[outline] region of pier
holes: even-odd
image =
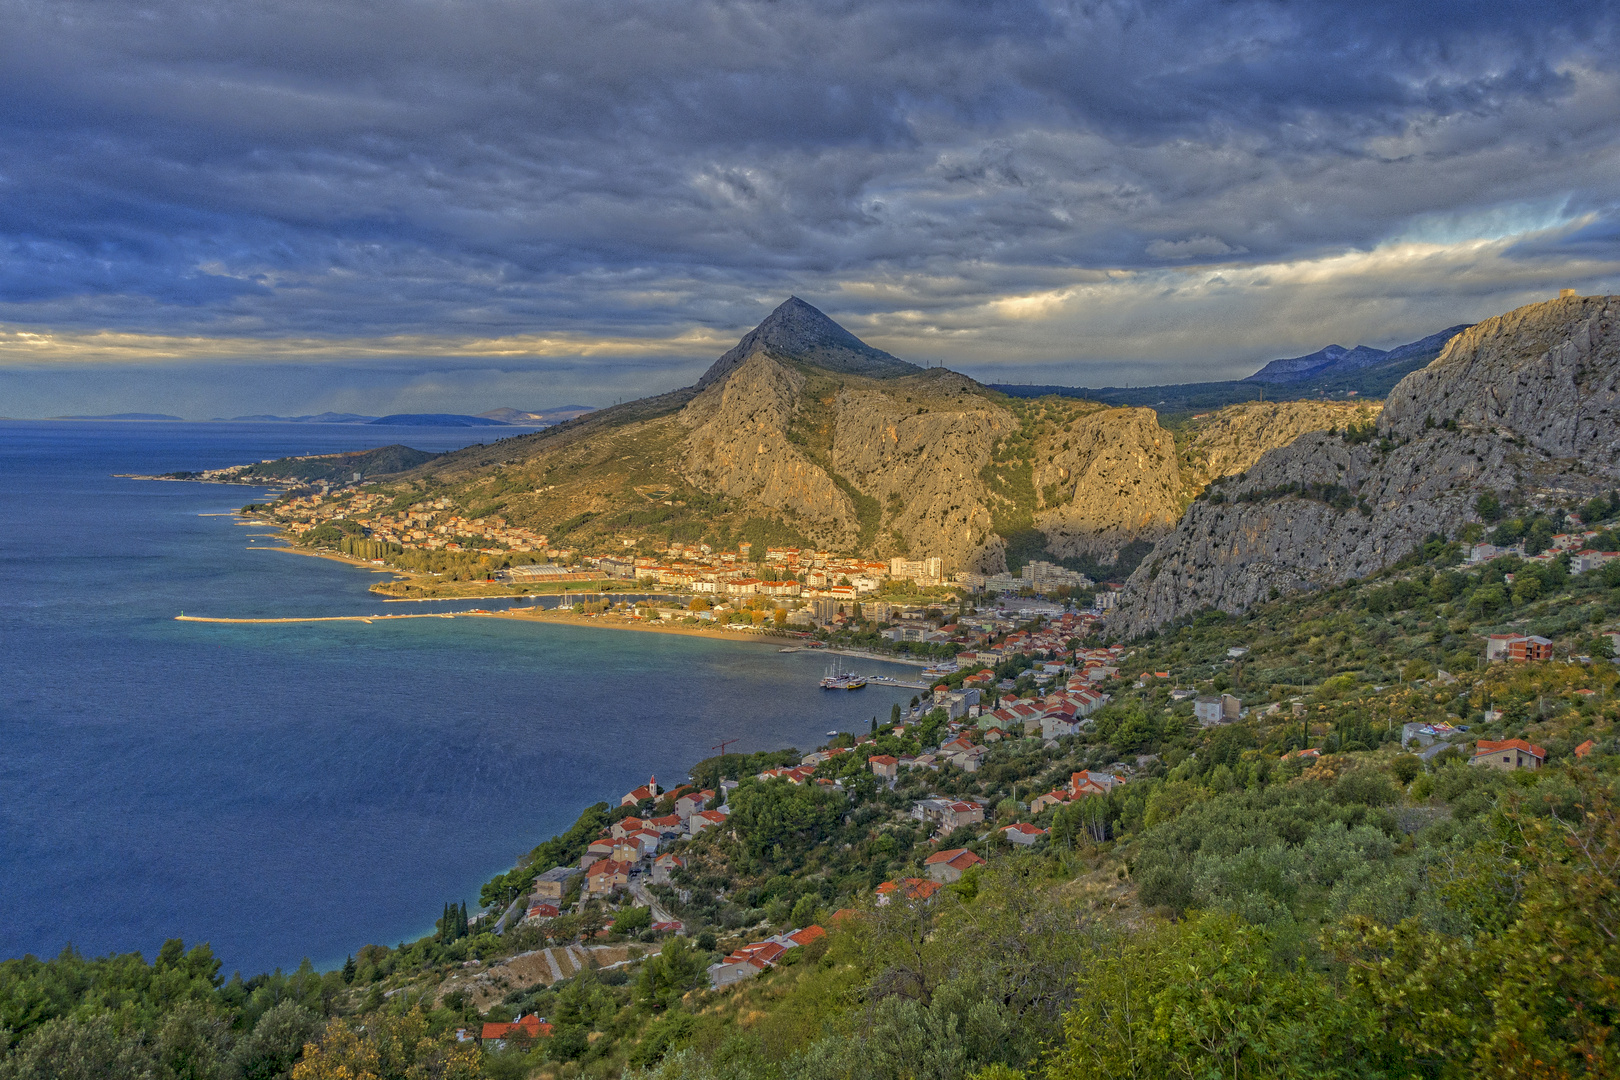
[[[357,622],[370,623],[379,621],[428,618],[449,619],[466,616],[488,616],[496,613],[481,611],[452,613],[428,613],[307,617],[239,618],[193,616],[182,614],[175,617],[177,621],[225,624],[273,624],[339,622]]]

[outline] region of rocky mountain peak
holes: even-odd
[[[815,307],[796,297],[790,297],[710,367],[696,385],[700,389],[723,379],[756,352],[767,352],[779,359],[800,362],[835,372],[879,378],[890,378],[918,372],[924,369],[868,345]]]
[[[1390,393],[1379,421],[1379,441],[1315,431],[1262,455],[1247,469],[1190,507],[1177,527],[1129,579],[1113,629],[1130,636],[1209,606],[1234,613],[1269,595],[1365,577],[1402,558],[1432,534],[1454,537],[1478,518],[1474,502],[1480,493],[1513,493],[1515,498],[1582,499],[1620,481],[1620,296],[1564,296],[1494,317],[1455,334],[1435,361],[1408,375]]]

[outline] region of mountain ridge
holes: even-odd
[[[454,487],[478,517],[496,513],[570,547],[664,545],[703,538],[727,545],[744,534],[758,542],[856,552],[875,557],[938,555],[949,570],[999,571],[1035,556],[1113,564],[1121,551],[1167,534],[1211,471],[1243,467],[1259,453],[1304,430],[1367,420],[1376,404],[1285,403],[1251,415],[1241,406],[1217,435],[1179,440],[1150,409],[1123,409],[1058,397],[1031,401],[1007,396],[949,369],[919,367],[872,348],[796,296],[781,304],[688,387],[606,408],[547,429],[448,454],[401,478],[401,483]]]
[[[1303,433],[1295,442],[1259,455],[1252,467],[1209,489],[1127,581],[1113,629],[1131,636],[1206,608],[1237,612],[1274,593],[1323,588],[1378,571],[1405,556],[1434,534],[1452,537],[1481,520],[1475,504],[1484,493],[1534,503],[1552,498],[1588,497],[1620,481],[1620,297],[1566,295],[1490,318],[1451,338],[1439,357],[1395,386],[1374,430]]]

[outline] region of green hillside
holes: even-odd
[[[898,732],[883,717],[875,742],[815,765],[812,783],[755,777],[800,759],[799,751],[709,759],[692,770],[697,785],[737,779],[725,824],[673,845],[686,864],[648,894],[685,928],[657,931],[642,900],[619,894],[493,934],[489,927],[545,868],[575,862],[612,821],[673,812],[670,798],[617,808],[605,801],[484,887],[485,920],[448,906],[435,935],[394,948],[359,943],[345,968],[223,981],[208,948],[169,943],[158,957],[22,959],[0,963],[1,1077],[411,1076],[741,1078],[1078,1077],[1218,1075],[1329,1077],[1606,1076],[1620,1069],[1615,929],[1620,915],[1619,714],[1608,630],[1620,619],[1620,563],[1572,576],[1567,560],[1460,563],[1467,537],[1437,538],[1380,578],[1259,605],[1244,618],[1206,611],[1129,646],[1118,675],[1098,685],[1114,697],[1078,735],[996,741],[976,771],[905,769],[891,788],[866,768],[870,754],[912,755],[947,736],[941,709]],[[706,967],[735,948],[814,923],[830,931],[733,988],[709,990]],[[985,860],[925,900],[876,902],[878,884],[927,877],[927,856],[962,847]],[[538,1012],[552,1028],[532,1045],[456,1042],[455,1031]],[[1546,756],[1542,769],[1510,771],[1468,763],[1478,739],[1520,739]],[[1550,639],[1553,661],[1484,664],[1485,634],[1511,631]],[[941,836],[911,812],[924,797],[978,801],[987,817]],[[1029,804],[1082,769],[1120,774],[1125,784],[1032,813]],[[1010,655],[994,671],[1002,704],[1037,697],[1038,657]],[[1238,721],[1203,728],[1176,688],[1230,694],[1245,711]],[[1421,757],[1401,743],[1404,723],[1458,725],[1455,746]],[[1503,513],[1493,538],[1547,540],[1550,518],[1529,507]],[[592,962],[552,978],[533,957],[592,943]],[[1023,821],[1047,832],[1028,850],[1011,846],[1000,828]],[[1583,508],[1618,527],[1620,499]]]

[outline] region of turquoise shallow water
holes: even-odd
[[[420,606],[382,603],[366,592],[372,575],[333,562],[264,551],[223,512],[252,499],[254,489],[114,479],[113,472],[157,472],[398,441],[437,451],[479,438],[479,433],[268,425],[0,422],[0,741],[0,956],[53,953],[70,941],[85,952],[155,950],[166,936],[210,942],[227,967],[248,973],[309,958],[328,966],[367,942],[392,943],[428,932],[444,900],[476,900],[478,885],[540,840],[567,826],[586,803],[616,797],[653,774],[674,781],[723,738],[746,750],[819,744],[828,729],[860,727],[912,692],[875,687],[850,695],[818,690],[823,659],[770,645],[484,620],[417,620],[372,624],[219,625],[175,622],[176,613],[239,617],[395,612]],[[893,665],[861,664],[863,670],[913,671]]]

